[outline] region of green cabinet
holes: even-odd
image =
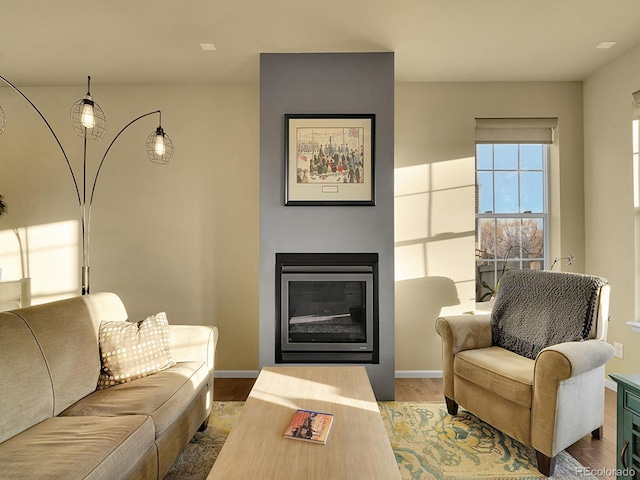
[[[640,375],[612,374],[610,376],[617,384],[617,459],[618,479],[627,479],[640,480]]]

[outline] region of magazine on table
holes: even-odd
[[[307,441],[314,443],[325,444],[333,421],[333,414],[306,410],[297,410],[293,416],[291,421],[284,434],[284,438]]]

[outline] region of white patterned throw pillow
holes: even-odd
[[[129,382],[147,376],[175,365],[169,351],[169,327],[166,314],[162,312],[136,323],[117,321],[105,321],[101,323],[99,333],[99,341],[101,360],[101,371],[98,382],[97,389],[104,389],[112,386]]]

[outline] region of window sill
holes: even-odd
[[[469,312],[465,312],[467,313],[475,315],[489,315],[491,314],[492,306],[492,302],[476,302],[475,307],[475,309]]]
[[[626,322],[626,324],[630,326],[631,330],[636,333],[640,333],[640,322]]]

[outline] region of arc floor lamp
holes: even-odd
[[[82,236],[82,250],[81,287],[82,295],[90,293],[89,263],[90,259],[90,234],[91,212],[96,187],[101,170],[110,149],[123,132],[134,123],[148,116],[158,114],[159,118],[158,127],[148,135],[146,142],[146,150],[150,161],[159,164],[168,164],[173,156],[173,145],[171,140],[162,128],[162,115],[160,110],[145,113],[132,120],[122,128],[109,144],[101,159],[93,179],[89,196],[87,192],[87,140],[95,140],[100,139],[105,135],[107,125],[106,118],[102,109],[93,99],[90,92],[90,76],[87,82],[87,94],[81,99],[74,103],[71,109],[71,123],[76,134],[82,138],[84,142],[81,186],[65,151],[58,137],[48,121],[32,101],[18,88],[8,80],[0,75],[1,80],[24,98],[38,114],[44,122],[55,139],[62,153],[73,181],[80,211]],[[6,117],[0,105],[0,135],[4,130]]]

